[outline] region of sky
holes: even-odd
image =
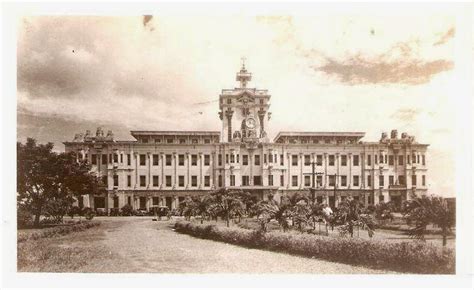
[[[41,142],[54,142],[56,150],[64,150],[63,142],[72,140],[75,133],[94,132],[98,126],[114,132],[117,140],[132,140],[129,130],[221,130],[217,102],[221,89],[236,88],[235,74],[240,68],[243,56],[253,79],[247,86],[270,90],[272,118],[267,127],[270,139],[280,131],[351,131],[367,132],[364,141],[378,141],[382,133],[396,129],[414,136],[419,143],[430,144],[427,160],[429,168],[428,184],[432,194],[454,196],[454,123],[455,105],[452,94],[458,72],[454,60],[456,21],[452,15],[437,13],[398,15],[384,15],[355,13],[281,14],[231,14],[226,12],[195,15],[165,14],[115,17],[95,16],[37,16],[23,17],[18,24],[17,69],[17,139],[22,143],[30,136]]]

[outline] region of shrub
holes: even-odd
[[[17,207],[17,228],[22,229],[20,228],[25,228],[31,226],[33,221],[32,213],[26,208],[26,206],[21,205]]]
[[[95,214],[95,213],[90,207],[86,207],[85,209],[84,207],[83,213],[86,219],[88,220],[92,220],[94,218]]]
[[[131,205],[128,204],[124,205],[121,209],[121,214],[124,216],[131,216],[133,211],[133,209]]]
[[[430,244],[415,242],[399,242],[401,243],[368,240],[356,238],[339,238],[301,234],[274,232],[265,233],[260,231],[237,228],[225,228],[214,225],[200,225],[187,222],[176,222],[175,227],[176,231],[201,238],[214,240],[254,248],[258,248],[310,257],[349,264],[366,266],[376,268],[406,272],[430,274],[442,274],[455,273],[455,255],[453,249],[442,249]]]
[[[73,206],[69,209],[68,214],[71,218],[74,218],[75,215],[80,215],[81,213],[81,209],[77,206]]]

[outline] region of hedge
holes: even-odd
[[[71,225],[67,224],[62,225],[58,225],[54,227],[36,230],[30,231],[18,231],[17,240],[18,243],[30,240],[36,240],[42,238],[47,238],[57,236],[65,235],[74,232],[82,231],[96,226],[100,225],[100,222],[79,222]]]
[[[303,234],[276,232],[264,232],[239,228],[230,228],[213,225],[203,225],[180,221],[174,224],[175,231],[205,239],[209,239],[252,248],[264,249],[331,261],[379,269],[422,274],[455,274],[455,255],[454,250],[435,246],[431,244],[416,241],[404,242],[389,242],[369,240],[360,238],[346,238],[319,236],[308,234]]]

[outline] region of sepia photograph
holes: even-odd
[[[154,9],[130,14],[110,13],[37,13],[33,9],[17,14],[14,38],[16,98],[12,98],[16,123],[10,125],[16,136],[10,182],[15,192],[6,192],[14,203],[8,205],[14,215],[14,259],[9,262],[18,274],[43,273],[239,274],[376,275],[408,275],[453,277],[460,273],[456,266],[459,255],[469,258],[472,253],[458,250],[456,237],[470,235],[459,226],[460,163],[460,121],[472,107],[466,94],[458,93],[466,78],[459,47],[465,44],[472,55],[472,42],[466,43],[458,9],[431,9],[428,3],[408,9],[371,5],[347,9],[320,3],[287,5],[288,9],[266,3],[245,6],[193,3],[190,7],[160,3]]]

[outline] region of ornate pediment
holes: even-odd
[[[255,97],[250,93],[246,91],[245,91],[237,98],[237,102],[244,103],[244,104],[249,103],[254,103],[255,101]]]

